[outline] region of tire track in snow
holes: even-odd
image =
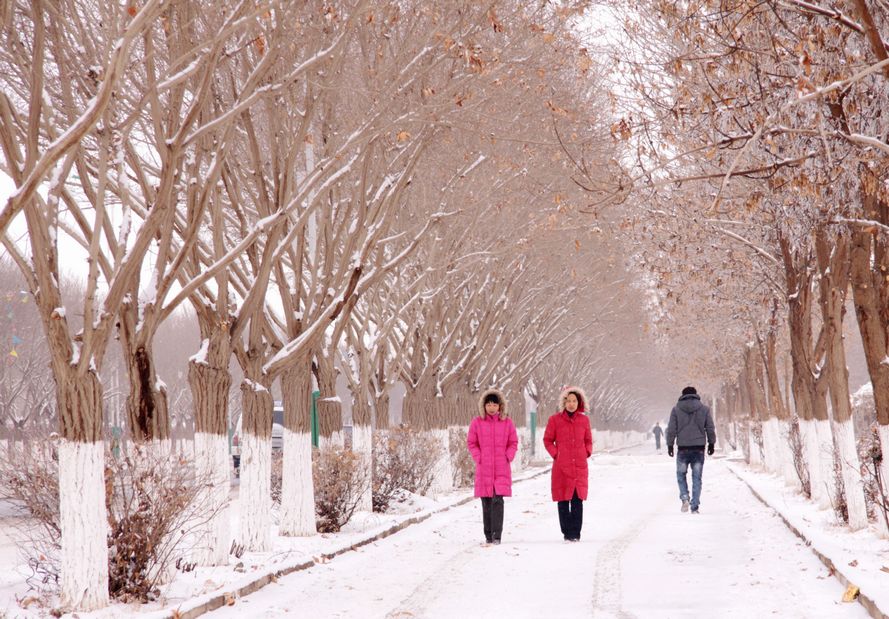
[[[460,572],[463,567],[470,561],[469,555],[475,550],[475,546],[468,546],[454,554],[441,568],[436,570],[413,589],[411,593],[386,614],[386,619],[411,619],[422,617],[430,604],[436,600],[442,595],[453,594],[453,590],[449,576]]]
[[[634,615],[623,608],[622,591],[622,576],[621,563],[623,555],[649,523],[656,516],[662,512],[661,505],[667,505],[664,501],[635,522],[618,537],[610,541],[601,548],[597,554],[593,580],[593,592],[591,597],[592,617],[597,618],[615,617],[619,619],[634,619]]]

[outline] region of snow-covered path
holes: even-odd
[[[583,538],[579,545],[562,542],[555,506],[549,499],[549,474],[515,485],[513,498],[507,500],[503,545],[483,548],[479,501],[439,514],[400,533],[303,572],[294,573],[231,606],[211,614],[220,617],[342,617],[355,618],[548,617],[654,618],[701,617],[867,617],[861,605],[840,603],[843,588],[804,545],[715,457],[705,464],[701,515],[680,514],[672,458],[654,455],[650,445],[619,455],[596,456],[590,471],[591,496],[585,504]]]

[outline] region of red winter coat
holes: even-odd
[[[579,410],[571,418],[566,411],[555,414],[548,421],[543,440],[544,446],[554,459],[551,483],[553,501],[571,500],[575,491],[581,500],[586,500],[588,492],[588,466],[587,459],[592,455],[593,443],[589,418]]]
[[[485,415],[473,418],[467,436],[467,446],[476,464],[475,497],[490,497],[496,494],[502,496],[511,496],[511,463],[517,451],[518,441],[515,426],[511,418]],[[505,400],[501,399],[502,405],[505,409]]]

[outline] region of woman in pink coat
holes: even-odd
[[[504,508],[503,496],[511,496],[511,463],[516,454],[518,443],[516,430],[513,421],[506,416],[506,402],[502,392],[497,389],[489,389],[482,393],[479,403],[479,416],[472,419],[467,436],[467,446],[476,464],[475,485],[475,496],[482,499],[483,525],[486,544],[500,544],[503,526]]]
[[[593,444],[589,418],[585,414],[587,406],[584,391],[576,387],[569,387],[563,391],[560,397],[560,411],[552,416],[548,421],[543,439],[544,446],[554,460],[552,470],[552,499],[558,503],[558,511],[561,530],[566,541],[575,542],[580,540],[583,516],[583,501],[587,499],[588,483],[588,467],[587,460],[592,454]]]

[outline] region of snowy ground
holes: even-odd
[[[303,572],[290,575],[258,592],[211,614],[217,617],[383,617],[392,618],[511,617],[622,617],[867,617],[862,606],[840,602],[844,589],[803,543],[730,472],[724,460],[710,459],[705,468],[705,488],[700,515],[680,514],[672,459],[652,455],[649,446],[624,455],[598,457],[590,473],[591,496],[585,505],[582,541],[576,545],[562,541],[554,504],[549,501],[548,475],[515,485],[515,497],[507,501],[503,545],[482,547],[481,513],[477,500],[444,513],[395,535]]]
[[[840,602],[844,588],[772,511],[757,500],[730,467],[740,472],[799,529],[806,526],[840,568],[855,560],[863,591],[889,591],[889,574],[878,569],[889,564],[889,544],[867,531],[851,534],[812,504],[796,498],[773,477],[747,471],[738,463],[711,457],[705,467],[701,515],[680,514],[672,459],[654,454],[650,444],[618,455],[596,455],[590,473],[591,496],[585,504],[583,539],[578,545],[562,542],[555,506],[549,499],[549,474],[514,484],[515,497],[507,500],[504,544],[483,548],[480,506],[477,500],[435,514],[389,537],[325,561],[320,555],[348,547],[408,516],[364,515],[341,534],[301,539],[279,539],[275,552],[243,557],[246,573],[229,567],[181,575],[164,593],[162,604],[115,606],[97,613],[78,613],[81,619],[104,619],[138,615],[143,618],[170,617],[170,609],[185,610],[221,591],[232,591],[266,571],[314,558],[318,564],[289,575],[211,614],[220,617],[339,617],[358,618],[543,617],[657,618],[710,617],[867,617],[864,607]],[[36,603],[24,611],[14,600],[24,592],[0,518],[0,618],[48,616]],[[430,510],[457,503],[466,493],[430,500],[420,499],[413,509]]]

